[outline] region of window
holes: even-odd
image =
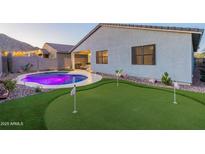
[[[132,47],[132,64],[143,65],[155,65],[155,45],[144,45],[146,46],[142,46]]]
[[[108,51],[106,50],[102,51],[96,51],[96,64],[108,64]]]

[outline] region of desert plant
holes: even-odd
[[[115,71],[116,75],[117,79],[116,77],[117,81],[117,86],[119,86],[118,80],[120,76],[121,77],[123,70],[121,69],[119,69]]]
[[[172,82],[171,78],[170,78],[168,73],[166,72],[162,75],[161,82],[164,83],[166,85],[171,85],[172,83]]]
[[[61,69],[58,69],[58,71],[62,71],[69,72],[74,70],[70,68],[69,68],[65,68]]]
[[[205,78],[203,76],[202,78],[201,76],[200,81],[205,82]]]
[[[9,93],[9,91],[4,88],[6,87],[0,86],[0,99],[4,99],[8,97]]]
[[[10,92],[14,90],[16,87],[16,81],[14,80],[5,80],[4,79],[3,84],[5,88],[6,89]]]
[[[35,92],[38,93],[38,92],[42,92],[41,88],[39,86],[35,88]]]
[[[23,71],[26,72],[30,71],[30,70],[33,66],[33,64],[31,63],[27,63],[26,65],[22,67]]]
[[[118,77],[120,77],[122,74],[123,70],[121,69],[117,70],[115,72]]]
[[[200,70],[200,75],[205,75],[205,71],[201,69]]]

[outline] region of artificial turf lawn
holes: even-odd
[[[119,87],[116,87],[116,83],[109,83],[90,90],[79,92],[77,96],[78,107],[79,113],[75,114],[72,113],[72,105],[73,97],[66,95],[60,97],[50,104],[46,111],[45,118],[46,124],[48,129],[201,129],[205,128],[205,107],[204,105],[200,104],[193,100],[180,95],[176,98],[180,104],[176,105],[172,104],[173,98],[173,94],[169,92],[152,89],[138,87],[127,84],[120,83]]]
[[[5,103],[0,105],[0,122],[15,121],[21,121],[25,124],[22,126],[0,126],[0,129],[205,129],[205,98],[204,94],[184,91],[177,91],[178,95],[177,96],[178,105],[172,104],[173,98],[172,90],[156,88],[141,85],[137,85],[127,82],[122,82],[118,88],[114,80],[105,80],[105,79],[97,83],[83,87],[79,87],[77,95],[78,113],[74,115],[72,112],[72,102],[73,98],[68,94],[71,89],[62,89],[23,98]]]

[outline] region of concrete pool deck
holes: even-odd
[[[45,89],[53,89],[66,88],[70,88],[74,86],[74,84],[73,83],[60,85],[45,85],[32,82],[25,82],[21,80],[26,77],[28,75],[41,73],[50,72],[63,72],[61,71],[43,71],[41,72],[28,73],[26,74],[20,75],[16,78],[17,84],[24,85],[30,87],[39,87]],[[74,70],[76,71],[72,71],[68,72],[68,74],[83,75],[87,77],[88,78],[82,81],[78,82],[75,83],[75,84],[77,87],[82,86],[88,85],[99,81],[102,79],[102,76],[97,74],[91,73],[84,70]]]

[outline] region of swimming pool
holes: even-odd
[[[87,77],[87,76],[76,74],[69,74],[66,72],[43,72],[45,73],[31,74],[24,77],[26,78],[22,78],[21,81],[26,82],[32,82],[45,85],[59,85],[70,84],[74,82],[76,82],[74,83],[82,81],[88,78]]]
[[[19,84],[31,87],[39,87],[47,89],[69,88],[72,87],[73,87],[74,83],[77,86],[82,86],[90,84],[101,80],[103,78],[100,75],[92,73],[85,71],[82,70],[78,71],[67,72],[55,71],[40,72],[32,73],[19,75],[16,79],[17,80],[17,84]]]

